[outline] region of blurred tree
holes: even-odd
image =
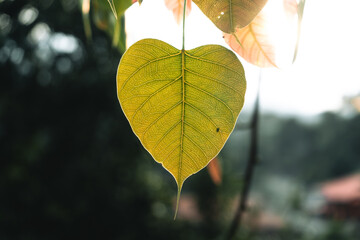
[[[273,116],[263,116],[260,141],[262,161],[266,166],[267,170],[273,173],[283,174],[306,182],[310,184],[349,174],[360,169],[360,148],[357,146],[360,141],[360,116],[359,114],[349,118],[344,118],[334,113],[324,113],[321,117],[318,123],[309,124],[305,124],[295,119],[286,119]]]

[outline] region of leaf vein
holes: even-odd
[[[192,84],[188,82],[185,82],[185,84],[193,88],[198,90],[198,91],[202,92],[222,103],[231,113],[233,120],[234,120],[235,116],[234,118],[234,113],[232,109],[222,100],[217,97],[213,94],[201,88],[197,87],[197,86]]]
[[[169,157],[175,150],[176,149],[181,146],[179,145],[181,144],[179,144],[175,146],[164,159],[162,162],[162,165],[164,165],[166,161],[167,161]]]
[[[144,64],[138,68],[137,69],[137,70],[132,73],[128,78],[124,80],[124,82],[119,91],[119,95],[120,94],[129,80],[136,74],[141,70],[150,64],[155,63],[159,61],[173,57],[177,56],[181,53],[177,53],[177,54],[170,55],[155,59],[148,62]]]
[[[265,51],[259,42],[253,29],[251,25],[249,25],[249,30],[254,37],[254,39],[260,50],[264,56],[269,62],[269,63],[275,67],[277,67],[277,66],[269,57],[266,53]]]
[[[213,145],[216,150],[217,148],[217,146],[206,136],[207,135],[203,133],[194,126],[191,124],[187,122],[185,122],[185,124],[193,129],[200,134],[200,135],[205,137],[208,142],[209,142]]]
[[[207,160],[208,158],[208,157],[205,153],[203,149],[193,140],[188,135],[184,133],[184,137],[185,137],[195,146],[200,150],[205,157]]]
[[[166,53],[166,54],[171,55],[171,53],[158,46],[154,44],[142,42],[141,41],[138,45],[138,46],[145,45],[145,46],[148,45],[146,46],[151,46],[160,50]]]
[[[166,84],[162,87],[153,92],[135,111],[135,112],[132,117],[131,122],[132,122],[135,116],[138,112],[138,111],[142,109],[142,108],[152,97],[160,92],[170,86],[174,83],[181,78],[181,77],[182,76],[178,77],[171,82]]]
[[[183,102],[181,101],[179,101],[166,111],[164,112],[147,127],[142,134],[142,139],[145,140],[144,137],[147,131],[157,122],[162,118],[168,113],[175,108],[181,103]]]
[[[186,71],[193,74],[215,82],[220,84],[238,93],[243,97],[241,92],[229,85],[228,85],[225,83],[214,78],[212,78],[203,74],[199,73],[198,73],[187,68],[185,68],[185,72]]]
[[[210,54],[222,51],[223,51],[225,50],[220,48],[212,51],[208,51],[200,55],[199,56],[199,57],[203,57]]]
[[[217,127],[217,126],[213,120],[205,113],[202,111],[197,107],[191,104],[192,103],[185,102],[185,104],[189,106],[198,112],[210,121],[215,127],[216,129]]]
[[[212,64],[225,68],[231,71],[236,73],[241,76],[243,76],[243,74],[227,66],[227,65],[216,62],[203,58],[191,55],[189,53],[185,52],[186,55],[191,58],[196,59],[200,61],[206,62]]]
[[[175,123],[172,127],[167,130],[157,142],[153,148],[152,151],[156,151],[155,150],[159,145],[164,138],[178,125],[181,121],[180,119],[179,121]]]
[[[200,168],[198,164],[190,155],[191,154],[189,154],[185,151],[182,152],[193,162],[197,169],[199,169]]]
[[[154,82],[162,82],[174,80],[171,78],[172,79],[168,78],[170,79],[156,79],[149,81],[147,81],[141,84],[135,85],[133,89],[135,89],[141,87],[145,85],[147,85]]]

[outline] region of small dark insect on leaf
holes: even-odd
[[[217,127],[216,132],[219,132],[220,128],[218,128]]]

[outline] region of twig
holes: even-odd
[[[239,228],[240,230],[243,213],[246,211],[248,195],[251,185],[254,170],[257,162],[258,150],[258,139],[257,141],[258,133],[258,127],[259,105],[259,100],[261,77],[261,73],[260,71],[259,80],[257,94],[254,109],[251,120],[250,127],[251,130],[250,141],[249,158],[246,167],[243,186],[240,199],[239,201],[239,205],[232,222],[226,239],[233,239],[236,233]]]

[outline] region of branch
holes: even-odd
[[[239,205],[232,222],[226,239],[233,239],[238,229],[240,229],[243,214],[246,210],[248,196],[251,185],[254,170],[257,162],[258,150],[258,139],[257,141],[258,133],[258,127],[259,105],[259,98],[261,78],[261,73],[260,71],[259,79],[257,95],[253,113],[252,116],[250,126],[251,132],[250,141],[249,158],[246,167],[243,187],[241,192],[241,196],[239,201]]]

